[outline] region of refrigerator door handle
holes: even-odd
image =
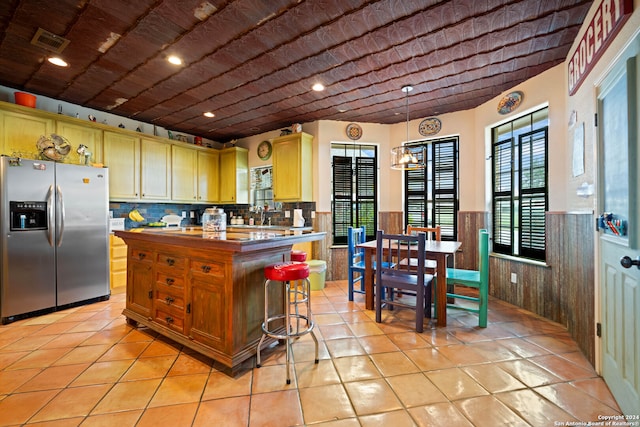
[[[59,221],[56,228],[58,230],[57,241],[57,246],[60,247],[62,243],[64,231],[65,217],[65,212],[63,194],[60,186],[58,184],[57,188],[57,192],[56,203],[57,213],[56,217]]]
[[[53,185],[50,185],[49,189],[47,193],[47,214],[48,218],[47,235],[47,239],[51,247],[54,247],[54,243],[53,238],[54,240],[53,232],[55,228],[54,224],[55,218],[55,213],[53,204],[54,194],[54,190]]]

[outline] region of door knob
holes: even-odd
[[[623,256],[620,260],[621,265],[625,268],[629,268],[633,266],[634,264],[639,270],[640,268],[640,256],[635,260],[631,259],[629,256]]]

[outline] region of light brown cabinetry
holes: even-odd
[[[220,195],[219,202],[224,203],[249,203],[248,158],[248,150],[240,147],[232,147],[220,150]]]
[[[153,303],[153,290],[154,286],[153,267],[153,252],[141,247],[128,244],[127,276],[127,297],[126,308],[146,319],[151,319]]]
[[[112,290],[125,287],[127,280],[127,247],[122,239],[111,234],[110,235],[110,286]]]
[[[295,133],[274,139],[272,144],[273,150],[273,193],[274,201],[288,202],[301,201],[313,201],[313,179],[312,146],[313,136],[305,133]]]
[[[206,239],[198,239],[189,231],[182,237],[178,234],[160,231],[145,233],[116,231],[116,235],[123,237],[129,248],[129,255],[126,308],[123,313],[131,324],[143,325],[182,344],[218,361],[231,369],[254,355],[262,333],[261,326],[264,308],[264,266],[284,260],[290,252],[292,244],[300,242],[305,237],[294,235],[287,240],[282,238],[269,242],[261,241],[256,244],[233,242],[217,242]],[[282,301],[282,292],[274,287],[273,302]]]

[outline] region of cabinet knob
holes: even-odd
[[[174,319],[172,317],[168,316],[166,317],[165,318],[166,322],[169,323],[169,324],[174,322]]]
[[[174,298],[170,297],[172,296],[167,296],[165,299],[166,304],[169,305],[173,302],[174,302]]]
[[[171,286],[172,285],[173,285],[175,280],[172,278],[167,278],[166,281],[167,285]]]
[[[140,260],[144,259],[146,256],[146,254],[142,252],[138,253],[138,256]]]
[[[202,267],[202,271],[205,273],[206,273],[210,272],[211,268],[211,267],[207,265],[203,265]]]
[[[175,262],[175,260],[170,258],[167,258],[166,261],[169,266],[173,266]]]

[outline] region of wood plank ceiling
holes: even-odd
[[[415,86],[409,97],[411,119],[473,108],[520,83],[564,61],[591,4],[592,0],[378,0],[55,0],[3,0],[0,5],[0,81],[2,85],[58,99],[221,142],[320,119],[390,124],[406,121],[404,84]],[[65,68],[56,67],[45,60],[53,52],[30,43],[39,27],[71,41],[60,54],[70,65]],[[165,58],[173,53],[183,59],[183,66],[170,65]],[[311,88],[316,81],[325,85],[325,91],[315,92]],[[216,113],[214,118],[203,117],[205,111]]]

